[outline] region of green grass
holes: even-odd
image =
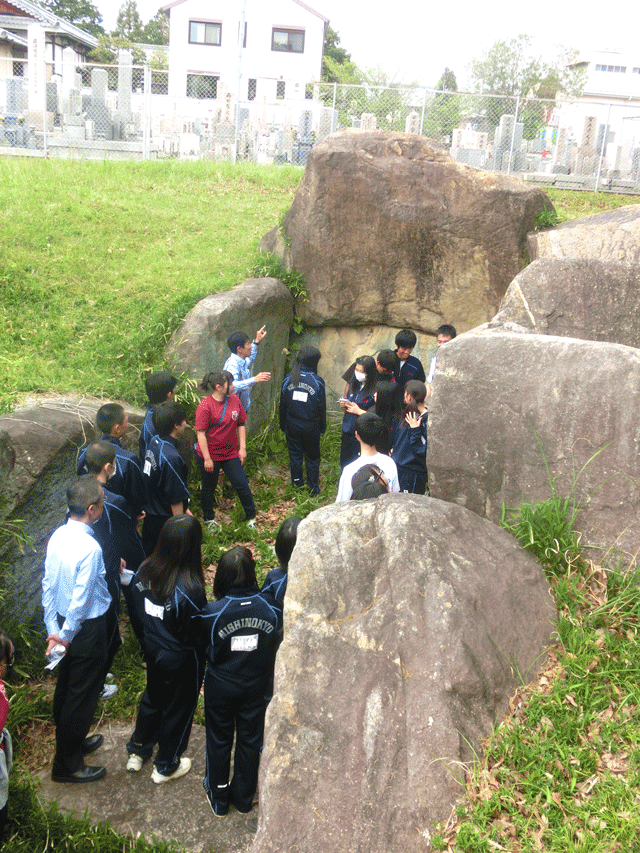
[[[1,403],[6,411],[22,393],[38,391],[81,392],[142,402],[141,379],[145,371],[162,364],[162,350],[169,336],[193,305],[203,297],[231,287],[246,277],[254,263],[260,238],[278,222],[279,215],[289,207],[302,169],[207,163],[28,161],[0,158],[0,353]]]
[[[171,332],[200,298],[231,287],[257,269],[274,270],[271,259],[257,256],[258,239],[283,218],[302,173],[300,169],[207,163],[133,163],[0,160],[0,408],[7,409],[28,392],[82,392],[141,404],[143,372],[163,366],[163,348]],[[604,851],[638,849],[635,794],[640,780],[640,730],[635,641],[640,604],[635,579],[617,572],[590,571],[584,561],[564,558],[570,551],[562,545],[552,575],[561,615],[556,669],[550,666],[547,684],[521,693],[522,708],[494,732],[480,765],[468,775],[468,788],[475,791],[453,829],[443,831],[437,844],[465,851],[495,850]],[[12,780],[6,851],[149,851],[150,844],[120,837],[110,829],[60,815],[52,806],[42,807],[29,784],[19,777],[30,744],[29,731],[51,717],[51,695],[40,683],[44,636],[40,625],[35,633],[25,628],[17,639],[18,663],[12,687],[9,726],[16,735],[18,764]],[[337,421],[322,440],[322,495],[316,499],[289,486],[283,438],[273,423],[249,442],[247,468],[262,522],[257,531],[248,530],[237,502],[228,525],[213,533],[205,531],[204,562],[213,564],[224,550],[241,541],[253,547],[260,579],[276,564],[272,548],[277,528],[286,515],[305,515],[335,497],[339,436]],[[144,682],[136,644],[131,638],[113,662],[121,693],[106,708],[111,719],[133,720]],[[540,554],[553,553],[556,541],[575,545],[565,525],[549,526],[550,517],[564,512],[558,505],[529,507],[509,521],[526,536],[531,528]],[[629,197],[548,190],[561,222],[636,201]],[[599,771],[625,752],[625,774]],[[600,779],[591,792],[586,791],[595,772]],[[569,814],[569,828],[561,826],[564,815]]]

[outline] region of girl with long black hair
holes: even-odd
[[[127,770],[137,773],[151,756],[156,742],[158,747],[151,779],[157,784],[182,777],[190,771],[191,760],[183,754],[187,747],[203,674],[203,651],[197,647],[193,619],[206,604],[201,552],[202,528],[199,521],[192,516],[182,514],[173,516],[163,524],[154,552],[141,564],[133,582],[136,604],[143,623],[145,656],[147,667],[147,685],[140,704],[135,729],[127,745],[128,755]]]
[[[355,437],[355,426],[358,415],[374,406],[375,402],[375,389],[378,377],[375,361],[371,356],[364,356],[357,359],[355,366],[354,373],[345,397],[340,401],[340,405],[345,411],[342,424],[342,434],[340,458],[341,469],[359,457],[359,445]]]

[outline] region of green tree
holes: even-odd
[[[142,42],[144,29],[141,17],[138,11],[136,0],[125,0],[119,10],[116,22],[116,26],[111,35],[132,42]]]
[[[88,0],[44,0],[41,5],[59,17],[75,25],[97,38],[105,32],[102,26],[102,15],[97,7]]]
[[[92,50],[89,54],[89,59],[92,63],[100,65],[116,65],[118,61],[118,52],[120,49],[132,51],[132,65],[143,65],[146,61],[146,55],[144,51],[137,47],[129,40],[115,36],[108,36],[104,35],[99,37],[99,42],[98,47]]]
[[[351,59],[351,55],[343,48],[339,47],[340,41],[339,34],[328,26],[325,38],[322,69],[322,80],[331,83],[358,84],[362,82],[362,74],[359,68]]]
[[[495,42],[484,55],[471,61],[470,68],[472,82],[476,91],[488,95],[483,101],[483,109],[491,125],[497,125],[502,114],[514,114],[517,98],[536,98],[553,100],[559,91],[572,95],[578,95],[584,86],[585,76],[584,70],[575,63],[576,53],[563,48],[553,62],[546,62],[533,52],[531,36],[521,35],[508,41],[500,40]],[[547,105],[531,100],[522,106],[522,112],[518,118],[525,124],[525,138],[532,139],[546,122]]]
[[[458,89],[455,73],[446,66],[444,71],[437,83],[435,93],[425,102],[425,115],[423,132],[428,136],[449,145],[453,129],[459,125],[461,114],[461,97],[457,95]]]
[[[159,9],[154,17],[150,19],[144,27],[142,33],[142,41],[147,44],[168,45],[169,41],[169,18],[165,12]]]

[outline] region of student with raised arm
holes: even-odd
[[[255,340],[251,341],[245,333],[237,331],[230,335],[227,342],[231,353],[222,368],[233,376],[234,392],[239,398],[245,411],[248,412],[250,405],[250,395],[252,387],[259,382],[269,381],[272,375],[268,372],[260,372],[255,376],[251,376],[251,369],[257,355],[259,345],[267,333],[265,325],[256,332]]]

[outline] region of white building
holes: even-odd
[[[174,0],[161,8],[170,16],[169,70],[169,95],[178,98],[218,99],[221,92],[239,93],[240,103],[257,100],[269,102],[300,100],[305,99],[305,84],[320,79],[325,35],[329,20],[300,0],[205,0]]]
[[[574,142],[583,149],[593,149],[599,154],[604,152],[606,160],[605,168],[626,172],[632,152],[640,146],[640,49],[633,54],[619,50],[609,49],[581,55],[575,65],[586,71],[586,82],[581,96],[575,101],[563,101],[559,95],[553,123],[560,128],[564,128]]]

